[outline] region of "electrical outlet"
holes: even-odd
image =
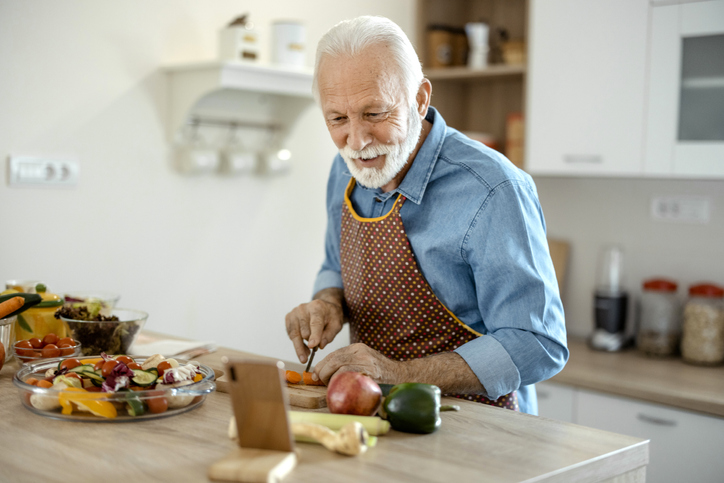
[[[661,196],[652,198],[651,207],[651,215],[654,220],[661,221],[688,223],[698,223],[705,224],[709,222],[710,216],[710,201],[708,198],[692,196]]]
[[[9,172],[8,182],[10,186],[21,187],[21,186],[34,187],[71,187],[77,185],[79,176],[79,164],[77,160],[73,159],[55,159],[27,156],[15,156],[10,158],[8,162]]]

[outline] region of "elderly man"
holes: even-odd
[[[316,280],[313,301],[296,306],[286,317],[286,329],[301,362],[306,362],[312,348],[324,349],[348,321],[352,344],[330,354],[316,364],[313,377],[326,382],[339,371],[359,371],[382,383],[423,382],[438,385],[445,394],[530,413],[538,413],[533,384],[556,374],[568,360],[564,316],[545,234],[545,224],[533,180],[499,153],[473,141],[446,125],[441,115],[430,105],[432,88],[407,37],[397,25],[382,17],[362,17],[335,25],[319,42],[315,63],[314,92],[339,155],[334,160],[327,186],[327,225],[325,259]]]

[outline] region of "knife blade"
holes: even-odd
[[[312,362],[316,353],[318,346],[314,348],[313,348],[311,353],[306,367],[304,372],[309,372],[310,367],[311,369]]]

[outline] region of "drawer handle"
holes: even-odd
[[[649,416],[648,415],[639,413],[636,417],[641,421],[652,424],[662,426],[674,427],[677,425],[677,421],[671,420]]]
[[[595,154],[587,155],[581,155],[569,154],[563,156],[564,163],[573,164],[580,164],[578,163],[587,164],[600,164],[604,161],[601,155],[593,155]]]

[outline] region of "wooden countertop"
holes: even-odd
[[[462,409],[456,413],[444,412],[442,428],[429,436],[392,432],[378,439],[378,445],[359,457],[347,457],[331,453],[318,444],[297,443],[299,464],[284,481],[294,482],[347,481],[581,481],[643,481],[648,460],[648,441],[455,399]],[[89,481],[207,481],[208,466],[231,452],[235,446],[227,437],[227,426],[232,413],[229,394],[211,393],[200,407],[177,416],[155,420],[127,423],[62,421],[39,416],[23,408],[11,378],[18,367],[13,361],[0,370],[0,481],[42,481],[46,482]],[[222,356],[260,358],[253,355],[225,349],[196,359],[211,365],[219,365]]]
[[[589,348],[585,340],[579,339],[569,340],[570,358],[564,369],[549,381],[553,382],[638,399],[717,416],[724,416],[724,366],[711,367],[688,365],[679,358],[654,358],[646,356],[634,349],[613,353],[597,351]]]

